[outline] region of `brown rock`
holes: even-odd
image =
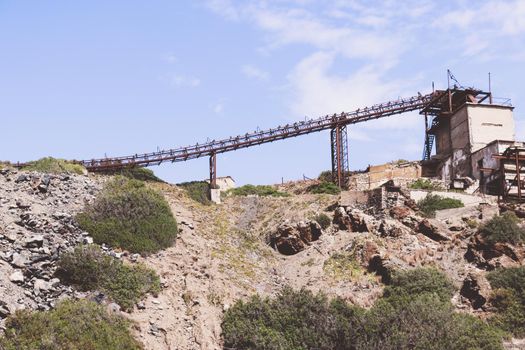
[[[318,239],[322,233],[322,229],[318,223],[314,221],[309,221],[307,222],[301,222],[294,224],[287,223],[278,227],[276,232],[270,236],[270,244],[282,254],[287,255],[293,255],[305,249],[309,244],[309,243]]]
[[[423,219],[419,224],[417,230],[419,232],[431,239],[437,241],[449,241],[450,239],[447,234],[447,230],[443,227],[439,227],[436,223],[432,222],[428,219]]]
[[[340,207],[335,210],[334,215],[334,223],[339,226],[340,229],[345,230],[349,229],[351,227],[351,223],[350,218],[343,207]]]
[[[350,219],[351,227],[352,232],[375,232],[377,223],[373,217],[364,213],[359,210],[354,209],[347,213]]]
[[[413,214],[413,210],[405,206],[395,206],[390,209],[390,216],[395,219],[400,221],[404,219]]]
[[[382,238],[383,237],[400,237],[403,235],[408,234],[411,232],[403,225],[398,223],[397,221],[384,219],[381,223],[378,230]]]
[[[473,308],[478,309],[482,308],[486,303],[490,296],[491,292],[491,288],[490,284],[482,273],[471,272],[467,276],[463,282],[460,292],[460,294],[466,298],[470,301]]]

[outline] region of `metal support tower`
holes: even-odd
[[[347,181],[349,174],[348,148],[347,135],[347,127],[343,123],[331,129],[331,148],[332,170],[332,176],[335,183],[342,189],[346,189],[348,185]]]
[[[424,114],[425,118],[425,141],[422,159],[425,160],[429,160],[431,156],[434,141],[435,135],[430,133],[430,130],[432,126],[432,121],[430,121],[427,113]]]
[[[216,154],[214,153],[213,152],[210,156],[210,160],[209,164],[210,168],[210,189],[214,189],[217,187],[217,183],[216,181],[217,177],[216,166]]]

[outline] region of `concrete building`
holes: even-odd
[[[423,175],[437,177],[449,184],[453,183],[455,179],[468,178],[479,180],[488,180],[484,174],[487,169],[498,169],[497,159],[492,158],[494,154],[499,154],[509,147],[515,144],[515,125],[513,117],[513,107],[506,104],[494,104],[489,93],[469,89],[465,90],[452,90],[440,100],[434,102],[421,112],[431,119],[427,129],[427,155],[435,140],[436,154],[423,161]]]

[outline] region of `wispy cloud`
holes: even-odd
[[[258,68],[252,65],[244,65],[241,67],[241,71],[246,77],[251,78],[262,81],[265,81],[269,79],[269,73]]]
[[[172,86],[177,87],[190,87],[194,88],[199,86],[201,85],[201,81],[199,78],[195,77],[187,76],[179,74],[172,74],[168,77],[168,81]]]

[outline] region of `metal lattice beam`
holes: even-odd
[[[332,175],[334,183],[338,185],[342,189],[346,189],[348,185],[347,181],[349,173],[348,149],[347,134],[347,129],[346,125],[341,125],[331,129],[331,148],[332,170]]]

